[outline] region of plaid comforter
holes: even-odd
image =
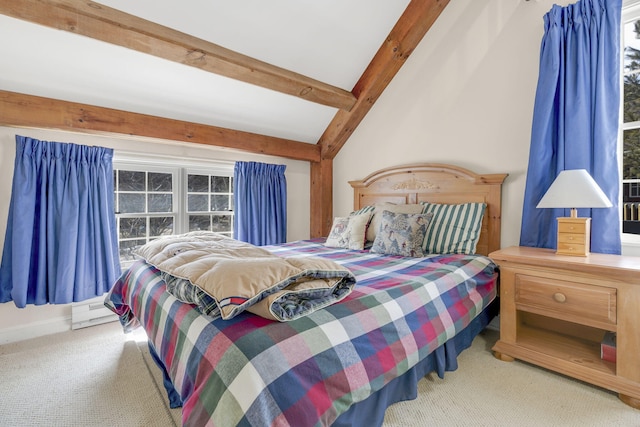
[[[490,259],[481,256],[449,255],[426,258],[406,258],[324,247],[318,239],[291,243],[267,248],[281,256],[317,256],[329,258],[350,269],[358,279],[354,291],[343,301],[294,321],[283,323],[268,320],[249,313],[244,313],[230,320],[212,320],[201,314],[192,306],[178,301],[169,294],[159,272],[143,262],[138,262],[125,272],[109,293],[106,304],[119,314],[124,325],[139,321],[145,329],[183,401],[183,424],[187,426],[281,425],[306,426],[329,425],[353,404],[363,400],[393,379],[403,374],[470,323],[496,295],[496,268]]]

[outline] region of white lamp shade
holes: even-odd
[[[613,206],[602,190],[585,169],[578,169],[574,170],[565,170],[561,171],[538,204],[536,208],[605,208]]]

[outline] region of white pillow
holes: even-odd
[[[325,246],[359,250],[363,250],[365,243],[365,235],[368,223],[371,217],[371,213],[366,213],[359,215],[354,215],[346,217],[336,217],[334,219],[331,231],[325,242]]]

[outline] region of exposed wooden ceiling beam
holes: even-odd
[[[285,69],[271,65],[212,43],[97,3],[83,0],[1,0],[0,5],[0,14],[85,36],[197,68],[206,71],[294,96],[313,102],[347,111],[353,107],[356,101],[355,96],[350,92]]]
[[[355,106],[349,111],[338,111],[318,142],[321,147],[321,155],[323,159],[333,159],[374,104],[395,75],[449,2],[449,0],[412,0],[384,42],[355,86],[352,92],[358,99]]]
[[[0,13],[17,18],[101,40],[222,75],[299,97],[306,100],[332,106],[339,110],[317,144],[309,144],[238,131],[85,105],[0,91],[0,125],[43,128],[101,134],[121,134],[205,144],[311,162],[311,237],[326,235],[332,220],[332,161],[398,71],[449,2],[449,0],[412,0],[353,89],[351,93],[233,52],[216,45],[92,2],[79,0],[1,0]]]
[[[54,129],[75,132],[143,137],[201,144],[235,149],[247,152],[277,156],[297,160],[316,162],[320,161],[320,150],[318,145],[206,125],[94,106],[5,91],[0,91],[0,126],[11,126],[31,128]]]

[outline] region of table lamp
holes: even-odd
[[[607,208],[613,205],[595,181],[586,170],[580,169],[561,171],[542,198],[536,208],[571,208],[570,217],[557,217],[558,224],[557,247],[556,253],[561,255],[586,256],[590,253],[590,224],[591,218],[582,218],[577,216],[577,208]]]

